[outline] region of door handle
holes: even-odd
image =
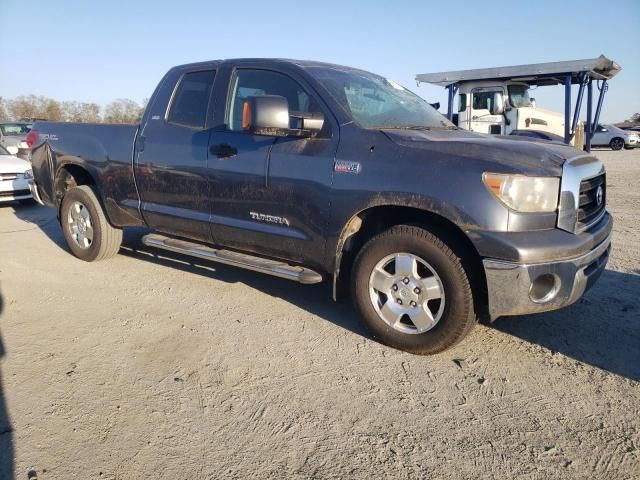
[[[232,146],[228,144],[218,144],[210,146],[209,152],[213,155],[217,156],[219,158],[227,158],[235,156],[238,152],[237,148]]]

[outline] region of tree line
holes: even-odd
[[[0,121],[15,121],[23,119],[44,119],[52,121],[59,121],[89,123],[139,123],[149,98],[144,99],[141,105],[132,100],[123,98],[112,101],[103,108],[98,104],[89,102],[67,101],[60,102],[44,96],[29,95],[18,97],[12,100],[0,97]],[[640,113],[634,113],[627,122],[640,123]]]
[[[103,108],[96,103],[72,101],[59,101],[43,96],[28,95],[17,97],[13,99],[5,99],[0,96],[0,121],[17,121],[23,119],[44,119],[52,121],[59,121],[89,123],[138,123],[142,116],[148,99],[144,99],[141,105],[132,100],[123,98],[112,101]]]

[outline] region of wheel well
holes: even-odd
[[[70,188],[81,185],[95,185],[96,183],[94,179],[88,171],[77,165],[70,164],[62,167],[57,174],[54,186],[54,195],[58,205],[60,205],[65,194]]]
[[[376,235],[396,225],[414,225],[428,230],[443,240],[448,247],[462,260],[463,266],[469,277],[473,293],[476,312],[480,315],[486,314],[488,301],[485,275],[482,260],[475,247],[468,237],[459,227],[449,220],[437,214],[416,208],[399,206],[379,206],[362,211],[357,215],[362,222],[358,231],[345,239],[340,252],[340,245],[337,257],[340,263],[335,288],[337,296],[345,294],[348,288],[353,263],[358,252],[367,241]],[[352,225],[351,221],[346,225]]]

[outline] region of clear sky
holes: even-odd
[[[61,100],[92,101],[103,105],[114,99],[124,97],[140,101],[149,95],[164,72],[175,64],[211,59],[241,57],[281,57],[327,61],[366,69],[398,81],[430,101],[447,102],[444,88],[415,85],[414,74],[419,73],[589,58],[604,54],[624,67],[621,73],[612,81],[604,105],[602,121],[621,121],[640,110],[640,0],[574,1],[553,0],[497,2],[481,1],[373,0],[358,2],[325,0],[307,1],[262,1],[132,0],[78,1],[0,0],[0,43],[2,50],[0,69],[0,96],[10,98],[31,93]],[[547,88],[536,91],[538,106],[562,111],[562,88]]]

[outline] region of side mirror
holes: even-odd
[[[439,110],[439,109],[441,105],[439,102],[435,102],[430,104],[435,110]]]
[[[271,95],[258,95],[254,96],[250,96],[244,101],[242,115],[242,128],[244,131],[260,135],[281,136],[286,136],[289,129],[289,112],[287,99],[281,96]]]
[[[257,135],[274,136],[312,136],[320,131],[324,123],[324,116],[320,113],[290,112],[287,99],[277,95],[257,95],[247,97],[243,104],[242,125],[243,130]]]
[[[498,92],[494,92],[492,98],[491,107],[490,111],[491,115],[499,115],[504,113],[504,99],[502,93]]]
[[[531,99],[530,97],[530,103],[532,108],[536,108],[536,99],[532,97]]]
[[[17,155],[19,151],[19,148],[16,146],[9,146],[5,149],[12,155]]]

